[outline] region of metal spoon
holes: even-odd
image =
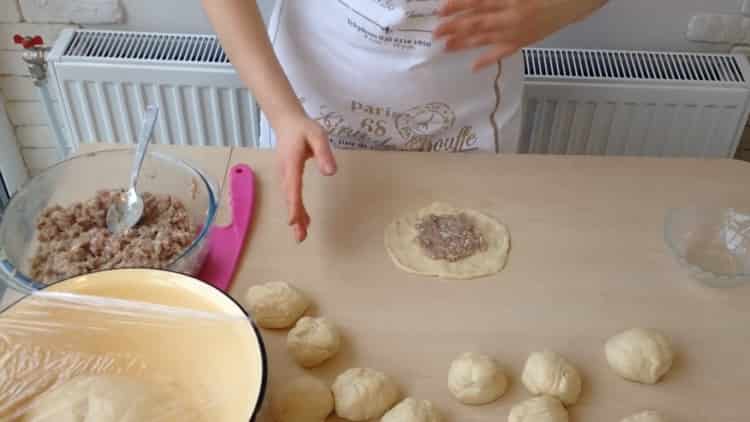
[[[143,215],[144,207],[143,198],[136,192],[136,185],[138,178],[152,135],[159,111],[158,106],[148,106],[143,119],[141,128],[135,153],[135,158],[131,172],[129,189],[116,197],[110,206],[107,213],[106,220],[107,227],[111,233],[120,233],[131,228],[137,224]]]

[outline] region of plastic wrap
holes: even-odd
[[[227,406],[220,379],[213,382],[201,365],[211,365],[209,356],[202,356],[201,344],[207,344],[215,333],[247,330],[248,322],[242,317],[145,303],[65,293],[37,292],[0,313],[0,422],[116,422],[183,421],[213,421],[217,415],[227,414],[221,408]]]

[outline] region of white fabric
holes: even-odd
[[[269,25],[272,43],[286,74],[309,115],[318,120],[329,133],[333,147],[348,148],[466,152],[516,152],[520,128],[522,81],[522,60],[518,54],[478,73],[471,73],[471,65],[481,52],[475,51],[449,54],[444,52],[442,42],[433,41],[432,32],[439,22],[436,12],[441,0],[330,0],[324,1],[280,0]],[[261,147],[274,147],[275,141],[266,119],[261,120]]]

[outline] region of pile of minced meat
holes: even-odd
[[[416,226],[418,234],[416,239],[423,251],[431,258],[437,260],[444,260],[450,262],[456,262],[487,250],[487,243],[481,233],[475,226],[470,217],[463,213],[456,215],[437,215],[431,214],[421,220]]]
[[[119,268],[165,268],[192,243],[198,232],[198,228],[191,218],[183,202],[169,195],[142,194],[144,202],[144,214],[138,225],[120,234],[111,234],[106,227],[106,214],[112,200],[121,191],[99,191],[95,198],[66,207],[56,206],[45,209],[37,221],[38,246],[32,259],[30,275],[34,279],[48,284],[66,278],[95,271]]]

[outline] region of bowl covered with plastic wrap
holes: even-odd
[[[27,294],[0,313],[0,417],[3,422],[215,422],[245,422],[254,420],[264,398],[267,376],[266,356],[261,335],[241,306],[220,290],[189,276],[161,270],[124,269],[98,272],[58,282]]]

